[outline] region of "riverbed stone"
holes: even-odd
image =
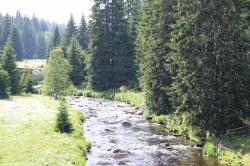
[[[126,127],[128,127],[132,126],[132,124],[128,122],[123,122],[122,125]]]

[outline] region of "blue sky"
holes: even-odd
[[[59,23],[66,23],[68,20],[71,13],[74,15],[75,20],[78,24],[83,13],[84,13],[85,17],[89,17],[90,13],[91,15],[90,9],[92,5],[92,4],[91,0],[0,0],[0,12],[3,14],[9,13],[11,15],[15,15],[15,14],[18,9],[23,15],[27,15],[31,17],[34,13],[37,17],[41,18]]]

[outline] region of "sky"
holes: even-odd
[[[92,4],[91,0],[0,0],[0,13],[5,14],[7,13],[15,16],[17,10],[19,10],[20,11],[22,15],[27,15],[31,17],[32,17],[34,13],[37,17],[43,19],[56,22],[61,24],[64,23],[66,24],[69,18],[71,13],[72,13],[76,22],[79,23],[81,18],[82,14],[84,14],[87,20],[91,13],[90,9],[91,9]]]

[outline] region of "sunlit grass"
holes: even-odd
[[[219,157],[223,162],[230,163],[233,165],[244,165],[248,166],[250,162],[250,134],[245,134],[247,135],[236,136],[232,137],[226,145],[231,151],[222,151],[222,152]]]
[[[85,165],[85,155],[90,145],[83,137],[81,121],[83,120],[83,115],[76,110],[70,108],[69,111],[71,121],[73,124],[74,130],[71,135],[63,134],[55,132],[55,121],[56,109],[58,105],[58,102],[53,100],[48,97],[38,96],[32,96],[30,97],[14,97],[9,100],[0,100],[0,165],[73,165]]]
[[[21,68],[27,67],[30,68],[35,68],[43,66],[47,65],[46,64],[46,59],[30,59],[32,60],[27,60],[19,61],[17,62],[17,66]]]
[[[101,92],[96,91],[87,89],[84,89],[83,91],[83,95],[86,96],[90,97],[103,98],[113,100],[115,100],[127,103],[137,107],[141,107],[144,106],[145,100],[142,92],[138,92],[127,90],[122,92],[118,90],[109,90]]]

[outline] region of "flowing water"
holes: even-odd
[[[193,143],[177,136],[174,136],[166,131],[163,126],[151,123],[144,118],[141,111],[127,104],[115,101],[111,101],[102,99],[98,99],[83,97],[78,98],[76,97],[68,97],[67,100],[70,104],[81,110],[87,118],[86,122],[84,124],[85,136],[87,139],[92,141],[92,148],[87,157],[87,166],[115,166],[119,165],[138,166],[222,166],[215,160],[202,157],[200,150],[195,148]]]

